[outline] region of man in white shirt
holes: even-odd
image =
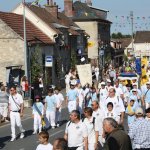
[[[116,112],[119,117],[120,115],[120,119],[119,124],[123,124],[124,119],[124,115],[125,109],[122,99],[118,96],[117,97],[115,88],[111,88],[109,91],[109,95],[105,102],[105,108],[107,108],[107,104],[110,102],[112,102],[113,103],[114,109]]]
[[[16,92],[16,88],[15,86],[10,88],[9,104],[10,119],[11,127],[12,137],[10,141],[12,142],[13,141],[16,139],[15,126],[16,124],[19,128],[21,133],[20,136],[21,139],[24,138],[24,133],[25,131],[22,126],[21,122],[21,118],[23,115],[23,99],[21,95]]]
[[[64,137],[68,142],[68,144],[69,150],[75,149],[78,150],[88,150],[88,132],[86,126],[80,119],[80,112],[76,110],[73,110],[70,115],[70,120],[72,120],[67,123]]]

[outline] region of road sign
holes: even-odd
[[[46,56],[45,59],[45,66],[48,67],[52,67],[53,63],[53,57],[51,56]]]

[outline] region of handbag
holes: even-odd
[[[20,114],[21,110],[20,105],[15,101],[12,95],[11,96],[15,104],[19,110],[18,111]]]

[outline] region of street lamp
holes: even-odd
[[[99,49],[99,64],[100,70],[99,68],[100,72],[100,80],[102,80],[102,75],[104,62],[104,49],[105,48],[101,47]]]

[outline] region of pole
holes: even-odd
[[[23,6],[23,23],[24,37],[24,64],[25,68],[24,66],[25,71],[25,75],[28,79],[28,73],[27,60],[27,46],[26,42],[27,44],[26,37],[26,26],[25,13],[25,0],[22,0]]]
[[[131,22],[131,26],[132,38],[132,52],[134,50],[133,45],[133,39],[134,41],[133,33],[133,29],[134,31],[133,26],[133,11],[131,11],[130,14]]]

